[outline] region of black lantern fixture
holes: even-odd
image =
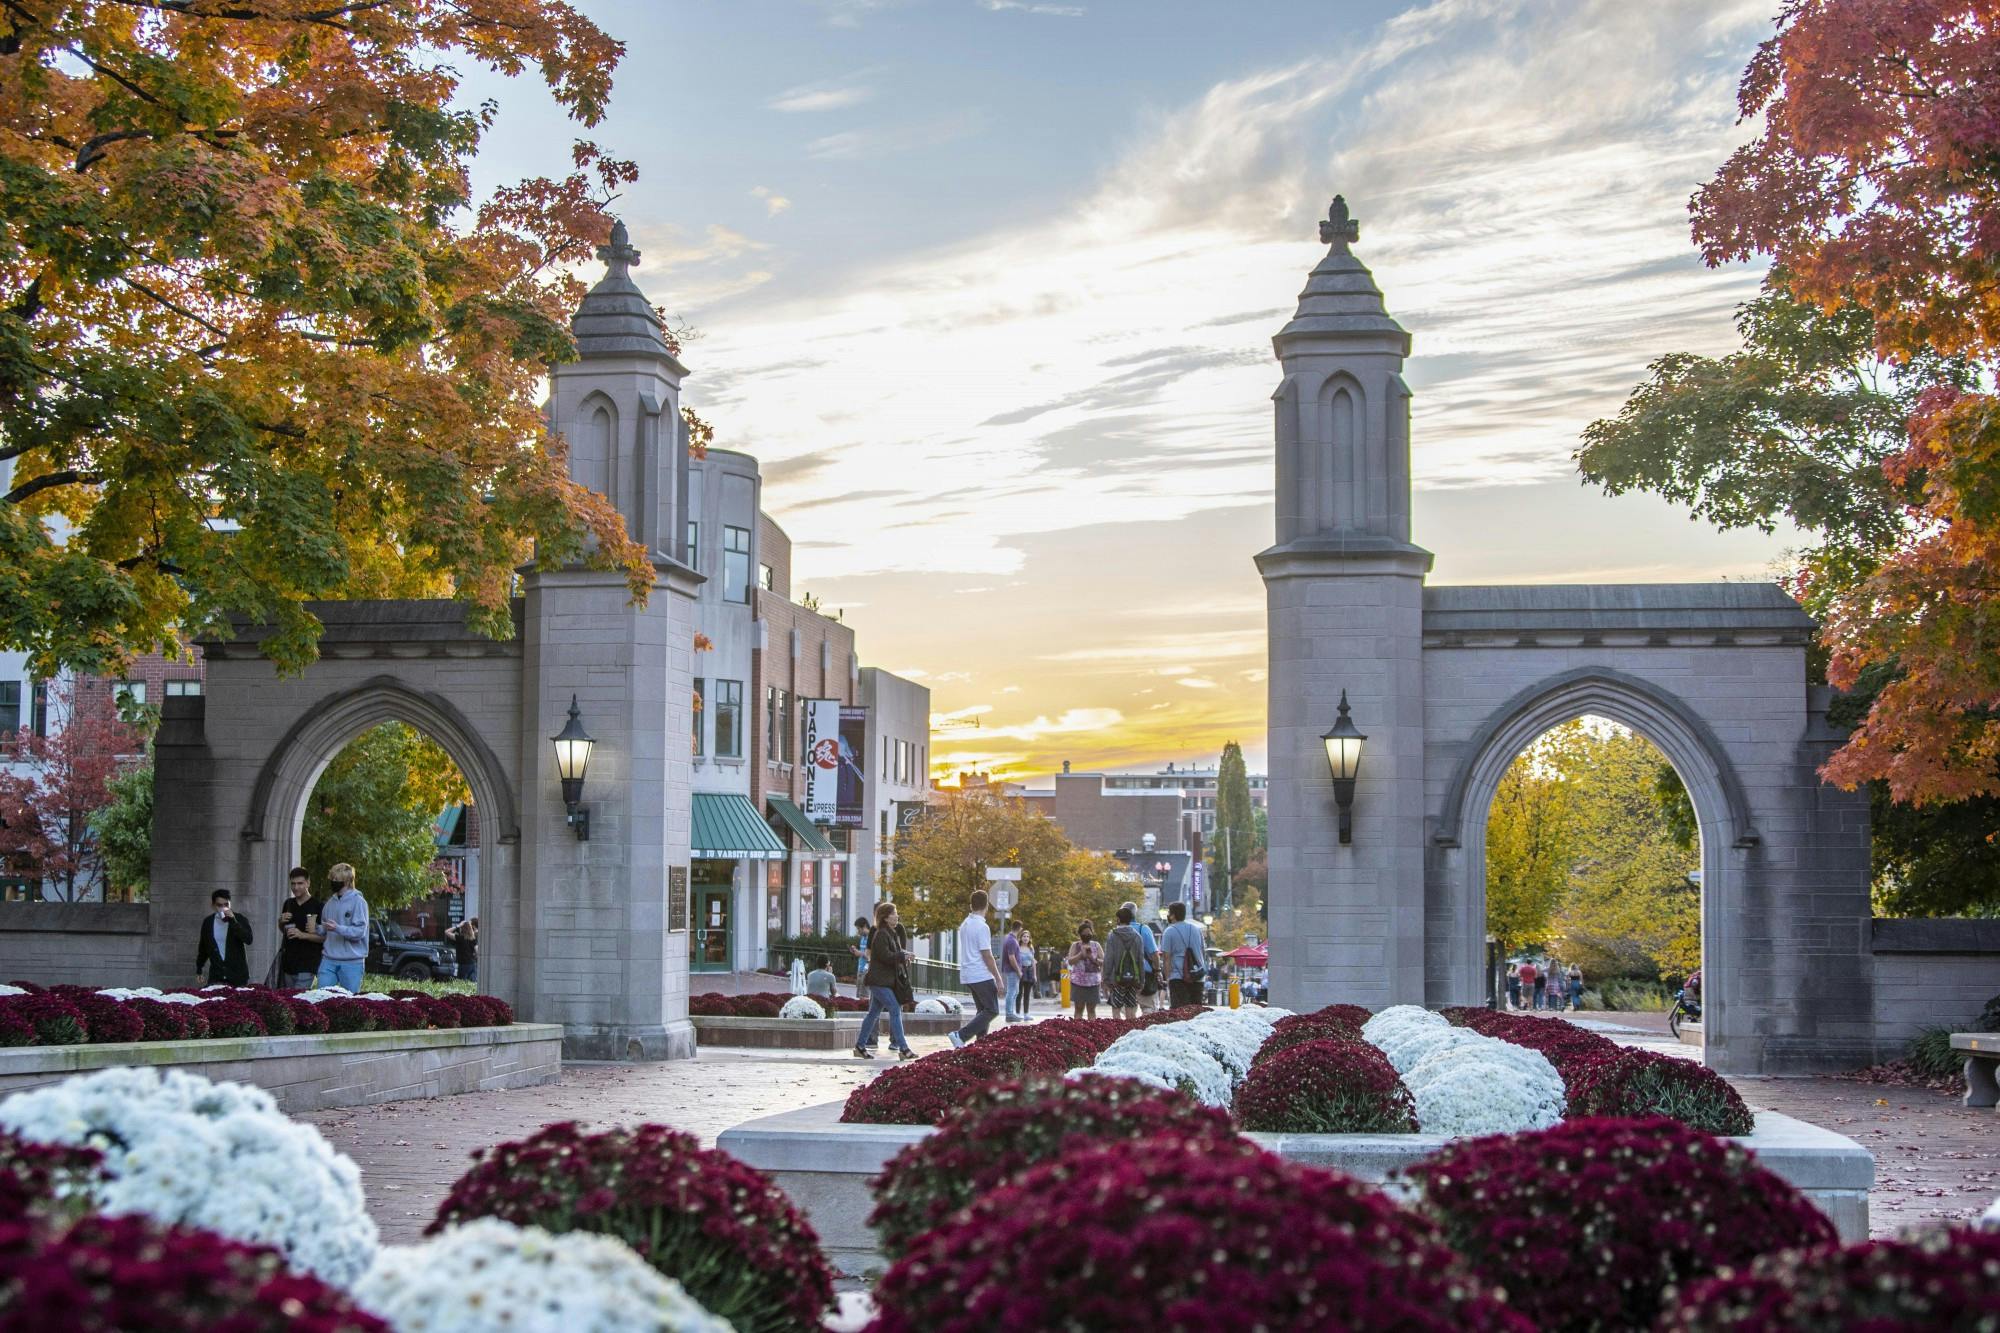
[[[568,812],[567,820],[579,841],[589,840],[589,810],[582,803],[582,793],[588,765],[595,741],[583,727],[576,695],[573,694],[566,724],[560,733],[552,738],[563,797]]]
[[[1352,842],[1351,812],[1356,778],[1366,737],[1353,725],[1344,689],[1338,707],[1337,719],[1333,727],[1322,736],[1339,812],[1339,842],[1346,845]]]

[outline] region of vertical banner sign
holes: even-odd
[[[833,825],[838,809],[840,757],[840,702],[832,699],[813,699],[804,701],[806,787],[804,813],[814,825]]]
[[[864,707],[842,706],[839,711],[839,761],[835,822],[839,827],[862,828],[868,825],[865,807],[865,766],[868,752],[867,731],[868,710]]]
[[[1190,874],[1190,910],[1198,914],[1203,909],[1204,891],[1204,865],[1198,860],[1192,864]]]

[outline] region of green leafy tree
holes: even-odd
[[[1254,824],[1247,769],[1240,744],[1232,740],[1225,745],[1219,761],[1216,801],[1216,825],[1208,850],[1212,881],[1217,892],[1242,869],[1254,850]]]
[[[466,799],[463,781],[447,753],[412,727],[395,722],[378,725],[350,742],[325,769],[309,797],[304,829],[303,864],[321,886],[331,865],[344,861],[356,867],[357,885],[376,910],[393,910],[435,892],[443,880],[432,864],[436,858],[435,821],[443,806]]]
[[[1584,734],[1581,722],[1570,722],[1549,732],[1512,762],[1502,778],[1490,808],[1486,833],[1487,929],[1509,953],[1548,940],[1555,915],[1569,892],[1572,863],[1573,831],[1571,777]]]
[[[1059,827],[1023,802],[978,792],[946,790],[944,799],[898,840],[896,863],[888,886],[905,924],[915,934],[934,934],[954,929],[964,916],[971,892],[987,887],[984,874],[988,866],[1019,866],[1023,873],[1018,902],[1008,918],[1025,922],[1039,944],[1054,946],[1072,938],[1078,920],[1092,919],[1101,933],[1118,904],[1133,894],[1118,876],[1122,868],[1113,858],[1074,846]]]
[[[154,767],[150,752],[144,762],[112,778],[108,785],[111,801],[91,816],[90,827],[95,835],[111,896],[137,902],[148,898],[154,810]]]

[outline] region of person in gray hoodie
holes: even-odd
[[[317,980],[320,987],[340,986],[356,994],[360,993],[369,943],[369,907],[355,886],[355,870],[349,863],[339,863],[329,869],[328,879],[333,891],[324,904],[320,929],[324,942]]]

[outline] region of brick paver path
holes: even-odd
[[[599,1127],[653,1120],[687,1130],[712,1145],[722,1131],[746,1119],[843,1097],[887,1062],[860,1062],[843,1053],[704,1049],[694,1061],[649,1065],[571,1064],[556,1085],[317,1113],[304,1116],[361,1165],[372,1212],[388,1244],[414,1241],[474,1148],[522,1137],[551,1121],[574,1119]],[[1733,1079],[1748,1103],[1834,1129],[1869,1148],[1877,1157],[1877,1184],[1871,1196],[1871,1228],[1883,1236],[1917,1223],[1973,1217],[2000,1195],[2000,1115],[1961,1107],[1949,1094],[1831,1078]],[[1627,1033],[1607,1032],[1622,1040],[1666,1049],[1665,1033],[1652,1034],[1655,1016],[1585,1013],[1590,1026],[1629,1026]],[[913,1046],[925,1053],[945,1047],[944,1038],[913,1038]]]

